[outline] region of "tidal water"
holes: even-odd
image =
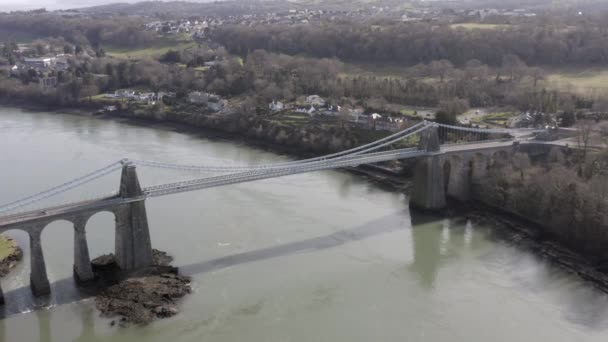
[[[171,253],[183,273],[192,276],[194,292],[180,303],[181,314],[143,327],[120,328],[110,325],[111,319],[101,317],[92,300],[83,298],[72,282],[73,228],[65,221],[54,222],[43,231],[43,249],[52,289],[51,298],[32,300],[29,290],[29,255],[27,234],[17,231],[8,232],[25,250],[24,262],[0,282],[7,300],[0,322],[0,341],[20,342],[113,341],[227,341],[345,341],[469,341],[606,341],[608,337],[608,296],[594,289],[592,285],[511,244],[494,237],[493,228],[460,219],[428,216],[410,212],[406,195],[383,190],[366,180],[341,171],[328,171],[253,182],[147,200],[148,218],[154,247]],[[0,108],[0,205],[72,179],[123,158],[209,165],[235,165],[289,160],[282,156],[242,144],[163,127],[139,126],[123,122],[57,113],[28,112],[12,108]],[[113,251],[114,235],[113,217],[106,212],[94,216],[86,226],[91,257]],[[117,191],[119,175],[114,174],[49,202],[79,200]],[[190,179],[201,175],[137,168],[143,186],[179,179]]]

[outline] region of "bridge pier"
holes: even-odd
[[[419,209],[428,210],[439,210],[445,208],[446,204],[446,195],[444,181],[443,157],[440,155],[425,158],[417,162],[414,168],[414,178],[413,187],[410,200],[411,205]]]
[[[436,154],[423,158],[417,162],[414,168],[414,181],[413,188],[410,200],[411,205],[417,208],[425,210],[439,210],[445,208],[446,204],[446,196],[445,181],[443,165],[443,157],[440,153],[440,144],[437,126],[431,126],[430,128],[422,132],[418,148],[424,151]]]
[[[124,205],[117,209],[115,213],[116,219],[115,252],[116,259],[120,268],[124,270],[133,270],[146,267],[153,265],[153,261],[151,243],[146,211],[145,202],[141,200]],[[126,164],[122,170],[120,189],[120,196],[124,198],[131,198],[138,197],[143,195],[137,176],[135,165],[131,164]]]
[[[86,219],[81,218],[74,221],[74,277],[78,283],[82,283],[90,281],[94,279],[94,275],[91,264],[90,259],[88,245],[86,238],[86,233],[85,229],[86,223]]]
[[[32,292],[35,297],[46,295],[50,293],[50,284],[48,279],[44,257],[41,244],[41,238],[42,226],[41,228],[33,230],[29,232],[30,240],[31,257],[30,284]]]

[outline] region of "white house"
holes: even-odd
[[[193,92],[189,93],[189,102],[192,103],[196,103],[200,104],[207,103],[209,100],[209,94],[201,92]]]
[[[285,106],[282,102],[274,100],[269,104],[269,109],[274,112],[282,111],[285,107]]]
[[[312,106],[323,107],[325,106],[326,102],[324,99],[317,95],[311,95],[306,98],[306,102]]]
[[[48,68],[54,65],[56,58],[54,57],[44,57],[42,58],[24,58],[24,62],[27,67],[32,68]]]

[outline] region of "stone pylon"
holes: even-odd
[[[116,214],[116,219],[115,252],[117,262],[120,268],[124,270],[133,270],[150,266],[153,264],[151,242],[144,199],[126,204],[117,209]],[[123,167],[122,171],[119,197],[131,199],[143,196],[137,175],[135,165],[127,162]]]

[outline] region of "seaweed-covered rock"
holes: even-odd
[[[154,276],[128,279],[118,284],[111,286],[100,293],[95,300],[96,306],[102,313],[105,317],[122,316],[121,322],[127,323],[146,324],[157,318],[162,318],[174,316],[179,312],[175,301],[191,292],[190,279],[182,276],[171,274],[163,274],[158,276]]]

